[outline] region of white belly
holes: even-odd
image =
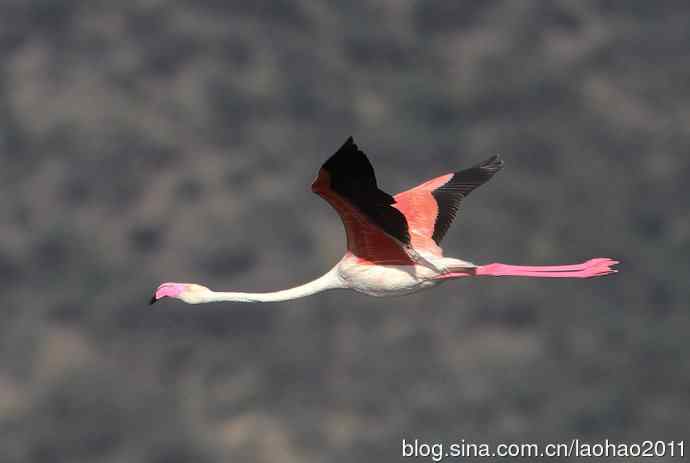
[[[404,295],[435,286],[441,280],[433,280],[437,273],[426,267],[415,265],[363,265],[351,259],[345,259],[338,265],[338,276],[349,288],[373,296],[383,296]]]

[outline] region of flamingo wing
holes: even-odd
[[[312,190],[324,198],[340,215],[346,231],[348,250],[363,261],[376,264],[403,265],[413,263],[409,255],[410,238],[407,220],[402,212],[393,206],[396,199],[378,188],[374,170],[366,156],[350,138],[324,163],[312,185]]]
[[[461,202],[467,196],[476,188],[486,182],[503,167],[504,163],[499,156],[493,156],[485,161],[467,169],[437,177],[413,188],[395,195],[395,206],[407,219],[412,237],[412,242],[415,247],[425,246],[431,249],[440,244],[455,217]]]

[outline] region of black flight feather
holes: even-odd
[[[448,182],[443,185],[432,192],[438,206],[438,215],[436,220],[432,239],[439,245],[448,230],[459,208],[461,201],[476,188],[486,182],[497,172],[502,168],[504,164],[500,157],[496,155],[477,165],[472,167],[455,173]]]
[[[392,196],[378,188],[374,170],[366,155],[355,144],[352,137],[349,137],[333,156],[324,163],[323,167],[330,175],[330,188],[347,200],[370,220],[384,231],[404,244],[409,244],[410,240],[407,221],[402,213],[392,206],[396,201]]]

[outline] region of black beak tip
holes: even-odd
[[[152,296],[149,302],[149,305],[153,305],[157,300],[155,296],[156,295]]]

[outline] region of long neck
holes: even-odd
[[[295,299],[311,295],[331,289],[344,288],[343,284],[337,275],[335,268],[322,276],[310,282],[293,288],[272,292],[259,293],[237,292],[221,292],[211,291],[204,302],[229,301],[257,303],[255,302],[276,302]]]

